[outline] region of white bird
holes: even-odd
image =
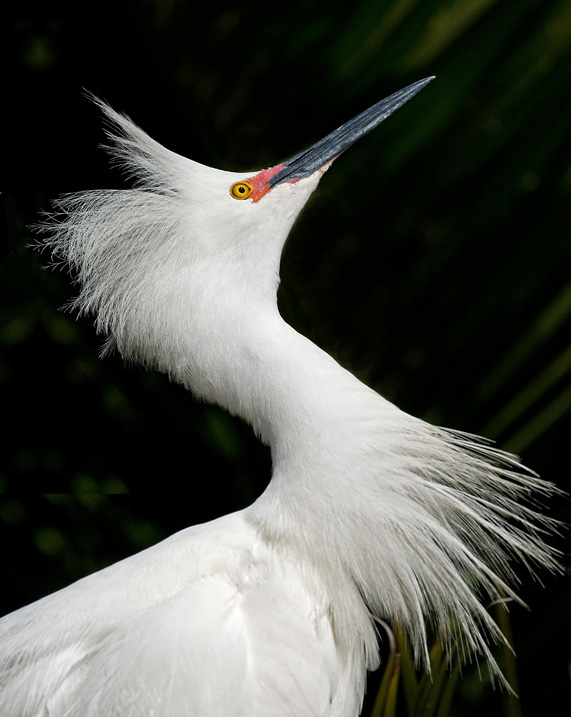
[[[405,88],[367,110],[291,160],[255,173],[233,173],[202,166],[162,147],[128,119],[99,103],[114,127],[112,151],[137,182],[133,190],[90,191],[64,198],[48,222],[47,245],[76,271],[81,291],[74,304],[82,314],[95,314],[97,328],[124,357],[164,372],[198,396],[244,418],[271,448],[274,474],[266,491],[247,509],[179,532],[159,544],[4,617],[0,622],[0,716],[5,717],[354,717],[360,713],[367,671],[380,665],[373,615],[404,627],[419,665],[428,665],[427,624],[438,631],[446,645],[459,638],[467,650],[485,655],[494,674],[500,674],[488,644],[503,637],[482,604],[513,594],[512,558],[556,570],[558,558],[542,539],[553,526],[529,501],[531,494],[550,494],[552,487],[518,465],[517,459],[471,436],[430,425],[397,409],[283,321],[277,307],[280,255],[292,224],[334,159],[428,84],[429,78]]]

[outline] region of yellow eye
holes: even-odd
[[[233,198],[240,200],[246,199],[251,196],[253,190],[253,186],[250,182],[246,181],[241,181],[233,184],[230,190],[230,193]]]

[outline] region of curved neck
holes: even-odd
[[[348,412],[355,417],[349,406],[358,393],[362,408],[364,393],[374,394],[376,401],[380,398],[322,350],[283,321],[276,307],[248,312],[247,322],[229,314],[225,317],[226,329],[218,333],[225,338],[211,343],[196,361],[196,370],[189,374],[185,384],[202,398],[218,404],[249,422],[262,440],[270,445],[275,467],[284,459],[314,463],[327,452],[320,450],[320,444],[330,441],[332,433],[341,436]]]

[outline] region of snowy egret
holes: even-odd
[[[281,251],[292,224],[334,159],[427,85],[429,77],[383,100],[287,162],[255,173],[232,173],[202,166],[165,149],[124,116],[99,103],[113,126],[112,151],[137,181],[133,190],[91,191],[64,198],[48,222],[46,244],[76,271],[81,290],[74,306],[97,317],[97,328],[123,356],[165,372],[204,400],[215,402],[248,421],[271,449],[274,473],[267,489],[250,508],[185,530],[152,547],[15,612],[0,620],[0,714],[4,717],[68,717],[357,716],[361,707],[367,673],[380,664],[374,616],[398,623],[407,633],[418,663],[428,665],[427,624],[437,629],[448,645],[459,634],[467,649],[483,654],[498,675],[488,642],[502,638],[483,605],[484,598],[514,597],[511,558],[555,570],[557,558],[542,538],[551,525],[527,500],[532,493],[548,494],[552,487],[518,465],[517,459],[465,434],[431,426],[398,410],[280,319],[276,298]]]

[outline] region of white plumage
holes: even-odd
[[[100,104],[115,127],[112,152],[131,173],[137,188],[127,191],[92,191],[64,198],[48,224],[47,245],[76,271],[81,290],[74,307],[97,317],[97,328],[124,357],[165,372],[204,400],[215,402],[248,421],[272,450],[273,476],[267,490],[251,507],[207,524],[189,528],[155,546],[0,619],[0,714],[4,717],[187,717],[260,716],[355,717],[360,711],[367,671],[380,663],[373,615],[405,627],[418,663],[427,665],[427,623],[438,630],[447,645],[459,635],[466,649],[486,656],[494,674],[500,674],[487,643],[502,638],[482,604],[513,594],[512,558],[556,570],[556,559],[542,537],[553,525],[531,507],[530,494],[548,494],[553,488],[519,466],[516,459],[470,436],[429,425],[395,408],[281,320],[276,304],[280,255],[291,226],[333,158],[427,84],[425,80],[400,92],[363,114],[291,161],[259,174],[229,173],[205,167],[166,150],[123,116]],[[243,201],[232,196],[230,188],[244,185],[251,196]]]

